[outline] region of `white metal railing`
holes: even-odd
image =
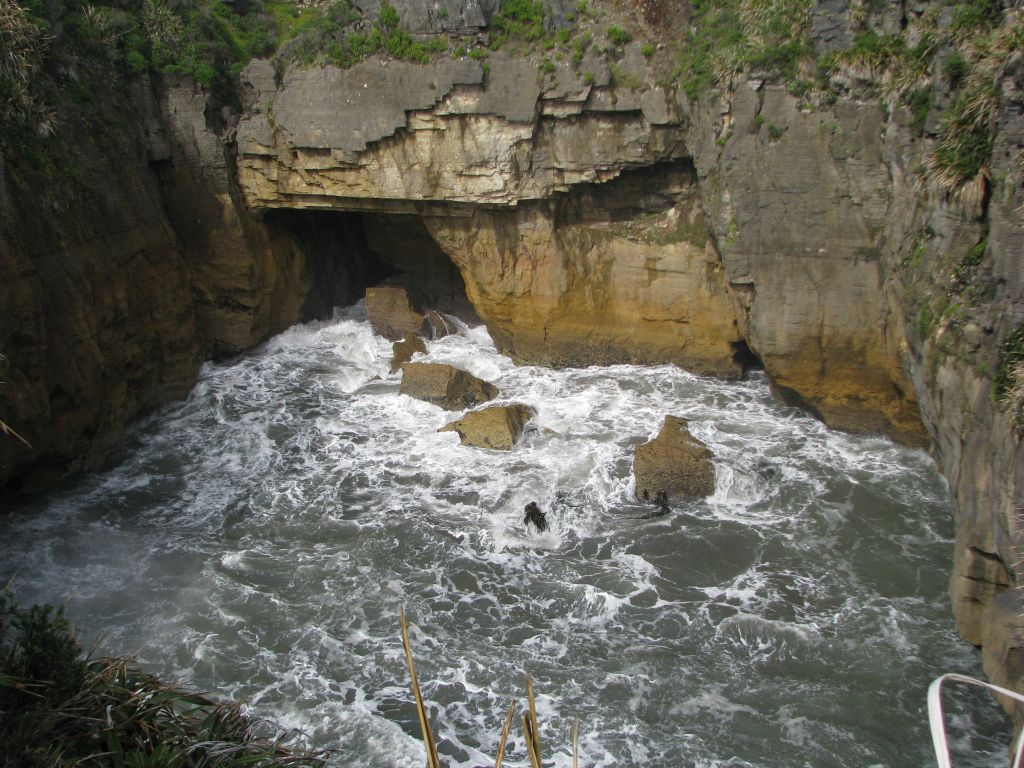
[[[1024,695],[968,676],[954,673],[949,673],[936,678],[929,687],[927,698],[930,728],[939,768],[952,768],[945,728],[941,697],[941,689],[944,682],[950,681],[963,683],[987,689],[1024,703]],[[1011,768],[1021,768],[1024,753],[1024,730],[1022,730],[1015,747]]]

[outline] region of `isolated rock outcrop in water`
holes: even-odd
[[[511,450],[519,439],[529,421],[536,413],[533,408],[519,403],[508,405],[498,405],[467,413],[464,417],[439,429],[439,432],[453,431],[457,432],[463,445],[498,450]]]
[[[656,501],[660,499],[671,501],[686,497],[704,497],[713,494],[715,486],[715,471],[711,459],[713,454],[703,443],[692,436],[687,429],[688,420],[680,417],[666,416],[661,430],[656,438],[637,447],[635,451],[633,471],[636,483],[636,497],[645,501]]]
[[[374,332],[392,341],[398,341],[409,335],[423,335],[429,327],[424,316],[415,309],[410,295],[404,287],[393,285],[381,285],[367,288],[365,296],[366,308],[369,321]]]
[[[448,410],[460,410],[478,405],[495,398],[500,393],[496,386],[480,379],[465,371],[449,365],[429,363],[406,363],[403,367],[403,376],[400,393],[437,405]]]
[[[421,337],[410,334],[400,341],[394,342],[392,346],[393,354],[390,369],[392,373],[396,372],[402,368],[405,363],[409,362],[416,353],[427,353],[427,348],[425,342]]]

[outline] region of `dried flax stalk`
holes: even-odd
[[[411,685],[420,722],[422,736],[426,747],[427,753],[428,768],[441,768],[441,763],[438,754],[419,686],[409,640],[404,608],[400,608],[400,618],[403,644],[410,673]]]
[[[511,700],[507,716],[501,736],[497,755],[496,759],[495,768],[501,768],[504,756],[505,747],[515,712],[516,704],[515,700]]]

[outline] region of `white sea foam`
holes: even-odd
[[[141,659],[154,670],[249,700],[253,713],[304,732],[313,746],[335,749],[337,765],[408,766],[423,764],[395,619],[400,604],[407,608],[418,669],[448,765],[462,768],[492,763],[508,699],[522,696],[522,672],[531,671],[539,697],[546,765],[568,768],[570,721],[580,718],[583,764],[594,766],[895,764],[894,755],[922,763],[928,752],[919,722],[928,678],[945,665],[977,663],[956,642],[943,595],[951,529],[944,486],[927,457],[877,438],[843,435],[771,399],[763,374],[744,382],[719,382],[660,365],[557,370],[515,365],[496,351],[485,330],[456,323],[459,333],[429,343],[424,360],[454,364],[498,385],[501,402],[526,402],[538,411],[526,435],[512,453],[471,449],[437,429],[460,415],[399,394],[400,375],[389,373],[390,344],[371,332],[359,305],[326,322],[297,326],[230,364],[206,364],[190,397],[135,426],[122,464],[22,507],[0,523],[6,561],[24,600],[59,601],[72,583],[78,595],[69,608],[87,637],[106,632],[105,651],[145,650]],[[633,499],[633,448],[657,433],[666,414],[682,415],[715,455],[716,489],[709,499],[683,502],[666,515]],[[860,696],[858,708],[831,722],[786,702],[811,701],[824,713]],[[533,500],[547,512],[548,531],[524,530],[523,507]],[[896,704],[864,695],[894,680],[914,692]],[[528,765],[521,738],[516,735],[507,766]],[[965,725],[962,742],[989,726],[982,716]]]

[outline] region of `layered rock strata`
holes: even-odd
[[[545,77],[531,62],[492,57],[488,77],[475,60],[445,62],[429,68],[371,59],[345,74],[331,69],[287,71],[279,87],[264,63],[254,63],[245,74],[253,107],[239,125],[239,180],[252,209],[287,207],[374,211],[420,214],[434,240],[460,269],[468,297],[501,349],[523,361],[565,365],[619,362],[677,363],[702,372],[736,377],[743,370],[734,353],[740,340],[724,277],[707,235],[692,170],[666,94],[657,88],[638,47],[629,47],[624,65],[643,88],[613,87],[606,62],[588,60],[592,83],[563,65]]]

